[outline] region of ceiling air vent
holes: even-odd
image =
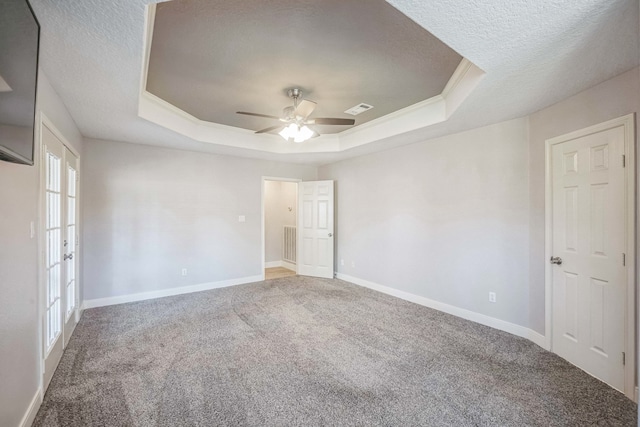
[[[355,116],[360,114],[373,108],[373,106],[363,103],[361,103],[345,111],[346,114],[349,114]]]

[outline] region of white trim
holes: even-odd
[[[266,267],[264,268],[273,268],[282,267],[282,262],[284,261],[272,261],[270,262],[265,262],[264,266]]]
[[[41,127],[44,124],[63,144],[67,148],[80,160],[80,154],[66,138],[64,135],[53,123],[46,115],[44,112],[40,111],[39,113],[40,117],[40,123]],[[41,137],[42,139],[42,132],[40,135],[40,142],[42,142]]]
[[[296,272],[297,268],[295,264],[282,260],[279,261],[277,261],[265,262],[265,268],[274,268],[281,267]]]
[[[534,343],[543,348],[547,350],[549,350],[550,349],[546,347],[546,337],[543,335],[533,330],[529,329],[529,334],[527,338]]]
[[[474,64],[470,61],[463,57],[461,61],[452,75],[449,79],[442,91],[441,96],[445,98],[458,87],[465,76],[470,70]]]
[[[262,275],[256,275],[239,278],[199,284],[146,292],[110,297],[89,300],[85,300],[82,305],[83,310],[93,308],[147,300],[185,294],[223,288],[238,285],[262,281]]]
[[[145,7],[144,23],[145,33],[143,39],[143,64],[141,72],[140,87],[140,95],[146,91],[148,72],[149,59],[155,21],[156,9],[156,3],[150,3]]]
[[[490,327],[521,337],[528,339],[539,345],[543,341],[543,337],[538,333],[523,326],[519,325],[495,318],[479,313],[454,306],[427,298],[355,277],[340,273],[336,273],[336,277],[339,279],[411,302],[443,312]]]
[[[261,179],[261,255],[262,273],[261,280],[265,280],[265,268],[273,268],[271,267],[267,267],[266,262],[266,251],[265,244],[266,246],[265,211],[265,181],[295,182],[297,185],[303,180],[296,178],[274,177],[270,176],[262,176]],[[295,267],[290,269],[297,272],[297,267]],[[298,213],[296,210],[296,224],[297,222],[297,217]],[[296,254],[296,259],[298,259],[298,254]]]
[[[625,346],[626,360],[634,362],[625,364],[625,388],[624,393],[628,398],[637,402],[635,387],[636,381],[635,374],[637,363],[636,356],[636,325],[635,321],[636,301],[636,295],[635,220],[636,199],[635,192],[635,170],[636,166],[635,149],[635,113],[627,115],[546,140],[545,145],[545,322],[546,348],[553,352],[552,339],[552,273],[551,264],[547,261],[552,255],[552,232],[553,226],[552,187],[551,152],[554,145],[622,126],[625,134],[624,151],[626,157],[625,180],[627,234],[626,245],[626,257],[628,261],[627,276],[627,299],[625,333]]]
[[[283,260],[281,265],[282,267],[295,272],[297,273],[297,265]]]
[[[21,427],[30,427],[33,423],[39,410],[42,403],[43,394],[40,386],[36,391],[36,392],[29,405],[23,417],[18,426]]]

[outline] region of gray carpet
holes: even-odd
[[[193,294],[88,310],[84,313],[50,385],[34,425],[39,426],[201,426],[227,425],[276,426],[301,425],[544,426],[636,426],[636,405],[616,391],[527,340],[341,281],[293,277]]]

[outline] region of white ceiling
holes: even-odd
[[[42,68],[67,106],[83,135],[90,138],[114,140],[191,150],[295,162],[322,164],[374,151],[419,141],[529,114],[630,69],[638,65],[638,0],[480,0],[464,3],[454,0],[389,0],[389,2],[463,56],[485,71],[486,76],[451,118],[445,122],[341,152],[304,154],[277,154],[197,142],[140,118],[137,113],[143,55],[144,11],[146,0],[113,0],[108,2],[97,0],[31,0],[42,27],[41,58]]]

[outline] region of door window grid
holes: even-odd
[[[46,159],[46,236],[47,246],[46,267],[47,271],[46,304],[46,346],[48,351],[61,332],[61,303],[60,299],[61,277],[61,217],[60,213],[61,203],[61,190],[60,175],[61,159],[50,152],[47,152]]]
[[[66,275],[67,279],[66,290],[66,321],[74,311],[76,304],[75,280],[76,250],[76,170],[70,166],[68,166],[67,174],[68,178],[67,187],[67,234],[66,238],[67,244],[67,253],[71,256],[66,262]]]

